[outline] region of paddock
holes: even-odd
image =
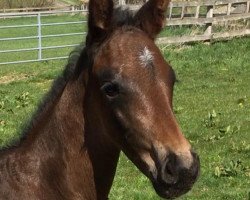
[[[221,42],[216,42],[209,45],[202,43],[167,45],[159,44],[165,59],[169,61],[176,72],[178,81],[175,87],[174,100],[174,111],[184,134],[190,141],[199,154],[201,161],[201,175],[191,192],[179,199],[202,199],[206,200],[213,199],[249,199],[250,153],[250,95],[249,91],[250,77],[250,37],[243,37]],[[28,120],[42,96],[47,92],[53,80],[62,70],[66,62],[65,59],[16,64],[6,64],[0,66],[0,146],[3,147],[19,137],[20,130]],[[111,200],[135,199],[142,200],[160,199],[155,193],[150,183],[122,153],[110,196]],[[0,56],[0,62],[22,59],[23,53],[10,52],[10,57],[6,57],[1,51]],[[47,52],[48,56],[59,57],[58,50]],[[67,55],[72,47],[64,47],[63,54]],[[57,46],[62,45],[55,41],[52,45]],[[74,42],[78,42],[83,38],[76,38]],[[10,48],[18,46],[12,42]],[[38,55],[36,50],[30,57]]]

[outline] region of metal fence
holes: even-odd
[[[14,13],[0,13],[0,34],[1,36],[1,30],[14,30],[31,27],[36,28],[36,33],[31,36],[7,37],[2,37],[0,36],[0,65],[8,64],[23,63],[39,61],[43,61],[68,58],[68,52],[67,48],[72,48],[81,42],[86,32],[82,31],[72,31],[70,27],[76,24],[80,27],[86,22],[86,18],[87,10],[85,5],[84,10],[70,10],[50,11]],[[165,35],[156,40],[157,44],[166,44],[181,43],[203,41],[221,40],[239,36],[243,36],[250,35],[250,30],[249,26],[250,20],[250,0],[206,0],[202,1],[195,1],[171,2],[167,14],[167,27],[186,27],[191,30],[194,27],[202,28],[203,31],[197,34],[179,35]],[[36,45],[32,47],[26,48],[11,49],[7,47],[1,47],[2,42],[11,42],[24,41],[26,40],[36,40]],[[42,19],[47,16],[59,16],[67,13],[67,16],[79,14],[82,16],[81,20],[68,21],[58,22],[59,21],[45,22],[47,21]],[[21,18],[26,20],[28,18],[35,18],[35,22],[29,24],[15,25],[1,25],[1,21],[5,19]],[[213,29],[222,24],[226,24],[228,26],[234,22],[247,24],[241,29],[233,30],[221,29],[217,32]],[[73,37],[78,35],[80,38],[74,42],[63,44],[59,42],[52,45],[44,40],[49,39],[50,41],[54,38],[60,39],[66,37]],[[4,61],[1,56],[5,55],[9,55],[13,53],[20,53],[24,54],[24,52],[36,52],[37,54],[32,56],[28,59],[24,60],[25,56],[21,55],[17,61],[16,58],[12,59],[6,56]],[[67,25],[68,32],[60,33],[46,34],[43,28],[48,27],[53,28]],[[59,48],[63,54],[63,48],[67,50],[64,55],[56,56],[55,53]],[[45,55],[47,50],[54,50],[53,55],[49,57]],[[138,9],[141,5],[130,5],[130,9]],[[121,5],[125,4],[125,0],[119,0],[119,4]],[[18,46],[23,46],[23,42]]]
[[[19,18],[23,19],[32,18],[36,18],[36,23],[19,25],[8,25],[0,26],[0,35],[2,30],[6,29],[10,31],[13,30],[17,31],[18,29],[31,27],[35,27],[37,31],[37,34],[32,36],[5,37],[2,38],[0,37],[0,55],[7,54],[15,53],[19,52],[36,51],[37,53],[37,57],[33,59],[23,60],[16,60],[5,62],[0,61],[0,65],[11,64],[24,63],[40,61],[46,61],[50,60],[63,59],[69,57],[67,56],[43,57],[43,51],[45,50],[62,48],[73,47],[78,45],[80,41],[76,44],[52,45],[53,46],[48,45],[44,46],[43,43],[43,39],[48,38],[62,37],[69,36],[74,36],[78,35],[82,36],[86,35],[86,32],[70,32],[70,26],[74,24],[83,24],[87,22],[86,20],[82,20],[66,22],[57,22],[43,23],[42,18],[46,16],[58,15],[67,14],[80,14],[84,16],[86,15],[87,10],[74,10],[72,11],[51,11],[37,12],[15,13],[7,13],[0,15],[0,25],[1,21]],[[8,42],[14,41],[12,42],[21,41],[33,40],[37,40],[37,46],[30,48],[21,48],[5,50],[1,49],[1,42]],[[53,27],[61,26],[66,24],[69,28],[69,33],[46,34],[42,34],[42,27],[54,26]]]

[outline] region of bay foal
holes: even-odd
[[[154,43],[154,39],[164,26],[165,20],[164,14],[168,5],[168,0],[150,0],[136,13],[120,9],[113,9],[113,2],[109,0],[90,0],[89,6],[88,33],[85,46],[72,53],[63,74],[54,83],[49,93],[31,121],[30,126],[24,130],[20,142],[0,152],[0,199],[9,200],[25,199],[34,200],[65,200],[78,200],[82,199],[95,200],[107,199],[115,173],[120,151],[122,150],[135,165],[149,178],[158,194],[164,198],[173,198],[188,192],[199,175],[199,160],[197,155],[192,151],[189,143],[182,134],[172,111],[172,98],[175,79],[174,71],[165,61],[158,48]]]

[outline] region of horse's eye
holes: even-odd
[[[101,89],[105,94],[106,96],[111,98],[116,97],[119,93],[119,86],[116,84],[109,82],[105,83],[101,88]]]

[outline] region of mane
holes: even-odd
[[[51,87],[49,91],[45,95],[42,100],[38,105],[37,109],[32,116],[28,121],[22,125],[21,132],[18,139],[15,139],[9,143],[5,148],[4,146],[1,150],[3,150],[19,146],[22,141],[26,139],[29,133],[37,124],[40,118],[42,118],[42,114],[51,108],[54,104],[63,91],[66,85],[69,81],[73,79],[77,79],[80,74],[81,74],[82,70],[91,66],[91,58],[92,56],[88,54],[88,50],[84,43],[82,43],[74,49],[70,54],[66,65],[62,73],[56,78]],[[117,7],[113,12],[113,26],[116,27],[125,26],[129,26],[133,25],[134,19],[133,21],[134,12],[127,8],[121,7]]]
[[[27,121],[22,125],[21,134],[19,135],[19,139],[15,139],[6,146],[1,149],[0,150],[9,149],[10,147],[14,147],[18,146],[21,142],[21,141],[25,140],[27,136],[32,129],[37,123],[41,117],[41,114],[47,111],[55,102],[61,94],[63,91],[66,85],[70,80],[78,78],[84,68],[88,67],[87,61],[88,61],[85,45],[83,43],[79,45],[69,54],[69,57],[66,65],[63,71],[54,81],[49,91],[45,95],[41,101],[38,105],[37,109],[32,116],[28,122]]]

